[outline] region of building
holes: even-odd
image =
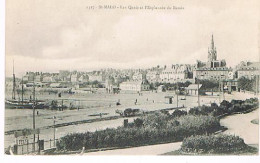
[[[233,79],[233,73],[231,68],[224,67],[208,68],[204,67],[206,68],[198,68],[194,73],[194,77],[198,78],[196,79],[207,80],[216,80],[216,81],[228,79]]]
[[[55,82],[55,81],[51,75],[46,76],[48,75],[44,76],[43,77],[42,82],[44,83],[48,83]]]
[[[160,82],[161,81],[160,76],[160,71],[148,71],[148,73],[146,75],[146,79],[147,79],[149,83],[153,83]]]
[[[208,60],[206,63],[199,61],[197,61],[196,68],[193,73],[193,77],[198,79],[205,80],[214,80],[216,81],[228,79],[233,79],[233,72],[231,68],[226,67],[226,61],[224,60],[217,60],[217,52],[216,47],[214,41],[213,34],[212,37],[210,48],[208,50]]]
[[[27,83],[29,80],[29,75],[24,75],[22,78],[24,83]]]
[[[95,72],[88,74],[89,81],[99,81],[100,82],[105,81],[105,77],[100,71],[96,71],[98,72]]]
[[[88,75],[86,75],[82,74],[78,79],[79,82],[88,82],[89,78]]]
[[[59,79],[62,81],[70,81],[70,72],[66,70],[60,70],[59,73]]]
[[[158,85],[157,91],[160,92],[166,92],[166,87],[164,85],[160,85],[159,87]]]
[[[260,75],[260,62],[241,62],[237,67],[237,73],[236,71],[237,77],[237,78],[246,77],[244,78],[250,79],[254,79],[256,75]]]
[[[173,100],[174,96],[165,96],[165,103],[168,104],[172,104],[173,102]]]
[[[34,81],[35,73],[33,72],[26,72],[25,78],[26,77],[27,78],[28,77],[27,83],[28,82],[33,82]],[[25,81],[26,81],[26,80],[25,79]]]
[[[79,74],[77,73],[73,73],[70,78],[71,78],[71,82],[74,83],[78,82],[79,80]]]
[[[161,71],[160,76],[161,82],[172,83],[180,82],[184,82],[190,79],[192,76],[191,66],[189,65],[178,64],[176,65],[172,65],[169,67],[165,66],[165,68]]]
[[[132,79],[134,81],[144,81],[142,80],[146,79],[146,74],[143,72],[137,72],[133,74]]]
[[[229,91],[227,92],[237,91],[238,89],[238,81],[234,79],[226,79],[222,81],[221,81],[220,85],[221,83],[221,91]]]
[[[203,84],[191,84],[186,88],[185,89],[187,94],[190,95],[197,95],[198,94],[198,90],[200,90],[200,89],[202,85]]]
[[[42,74],[36,73],[35,78],[35,82],[42,82],[43,78]]]
[[[119,87],[121,89],[119,90],[126,91],[138,91],[136,92],[144,91],[148,91],[150,88],[149,84],[145,82],[141,81],[129,81],[125,82],[122,82]]]

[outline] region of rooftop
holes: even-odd
[[[202,84],[201,85],[200,83],[198,87],[198,84],[190,84],[186,89],[191,90],[197,90],[199,88],[197,87],[201,88]]]

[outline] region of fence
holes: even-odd
[[[28,154],[32,154],[38,152],[39,150],[39,143],[37,142],[33,143],[29,143],[28,141],[23,144],[18,144],[14,145],[14,153],[18,155]]]
[[[45,141],[44,140],[40,140],[34,143],[35,142],[24,141],[20,141],[16,144],[14,146],[13,153],[17,155],[32,154],[36,154],[41,152],[39,151],[46,150],[56,148],[56,143],[58,139],[55,139],[55,141],[52,139]]]
[[[56,143],[58,139],[55,139],[55,142],[53,139],[49,139],[49,140],[44,141],[44,149],[42,150],[53,149],[51,148],[56,148]]]

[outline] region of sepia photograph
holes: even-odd
[[[1,98],[4,124],[2,149],[5,156],[109,156],[167,156],[171,158],[179,156],[259,156],[259,106],[260,84],[260,0],[221,0],[217,1],[197,0],[109,0],[5,0],[5,19],[4,72],[2,81],[4,88]]]

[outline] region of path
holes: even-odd
[[[152,145],[137,147],[123,149],[111,150],[95,152],[85,153],[82,155],[158,155],[162,154],[176,150],[178,150],[180,147],[182,142],[176,142],[174,143],[162,144]]]
[[[246,114],[237,114],[230,116],[227,117],[220,120],[221,125],[225,126],[229,129],[225,131],[224,134],[231,134],[236,135],[244,139],[245,143],[248,144],[259,144],[259,135],[258,137],[259,131],[259,125],[251,123],[251,120],[260,118],[259,117],[259,109],[258,109],[254,111]]]

